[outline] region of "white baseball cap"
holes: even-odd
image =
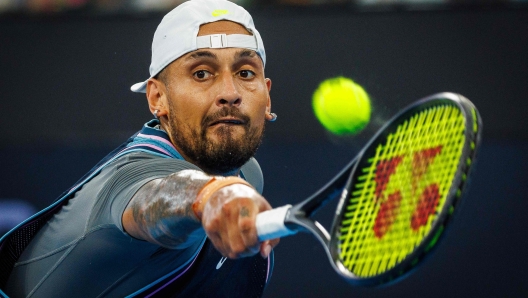
[[[225,0],[190,0],[178,6],[168,13],[162,20],[155,32],[152,44],[152,57],[150,68],[150,78],[155,76],[169,64],[185,54],[203,48],[244,48],[253,50],[260,56],[265,66],[266,58],[263,42],[259,33],[255,27],[251,15],[242,7],[232,2]],[[218,34],[198,36],[200,25],[222,20],[226,20],[238,23],[245,27],[253,35],[235,34],[228,35],[224,34]],[[131,86],[131,91],[145,93],[148,79]]]

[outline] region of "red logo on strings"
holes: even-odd
[[[374,179],[376,183],[374,198],[376,203],[380,203],[380,207],[373,228],[376,237],[380,239],[389,231],[399,213],[402,198],[402,194],[400,190],[396,190],[385,197],[385,192],[391,176],[395,173],[397,168],[403,160],[404,156],[397,156],[390,159],[380,161],[376,168],[376,173]],[[410,225],[412,229],[416,231],[422,226],[426,225],[428,220],[429,216],[434,214],[437,205],[440,197],[439,187],[438,183],[432,183],[424,188],[420,196],[417,204],[412,216]],[[425,149],[414,153],[412,164],[411,187],[413,197],[415,196],[419,182],[427,172],[434,159],[442,151],[442,145],[437,147]]]

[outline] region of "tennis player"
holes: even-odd
[[[248,12],[238,5],[225,0],[191,0],[178,6],[164,17],[154,35],[149,79],[131,86],[132,91],[146,93],[149,109],[155,117],[136,134],[104,159],[90,172],[51,206],[27,221],[27,225],[40,222],[27,246],[8,234],[2,240],[3,244],[10,242],[25,248],[13,260],[13,265],[0,268],[9,273],[0,293],[12,297],[256,297],[261,296],[270,277],[273,263],[272,249],[279,240],[258,242],[255,225],[256,214],[272,207],[261,195],[263,184],[262,173],[254,155],[261,141],[266,121],[275,121],[276,115],[271,112],[270,90],[272,82],[263,74],[266,58],[262,40]],[[5,255],[7,245],[3,245],[0,258]]]

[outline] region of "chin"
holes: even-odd
[[[246,138],[247,138],[247,131],[245,127],[238,125],[240,126],[230,126],[216,127],[211,131],[209,132],[208,137],[210,140],[214,140],[218,142],[221,142],[226,140],[227,139],[238,140],[242,140]]]

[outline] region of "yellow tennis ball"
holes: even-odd
[[[349,78],[341,77],[337,77],[328,79],[322,82],[315,91],[313,95],[312,102],[315,115],[322,125],[329,131],[337,135],[350,134],[354,134],[359,132],[366,127],[370,120],[371,112],[371,106],[369,96],[362,87]]]

